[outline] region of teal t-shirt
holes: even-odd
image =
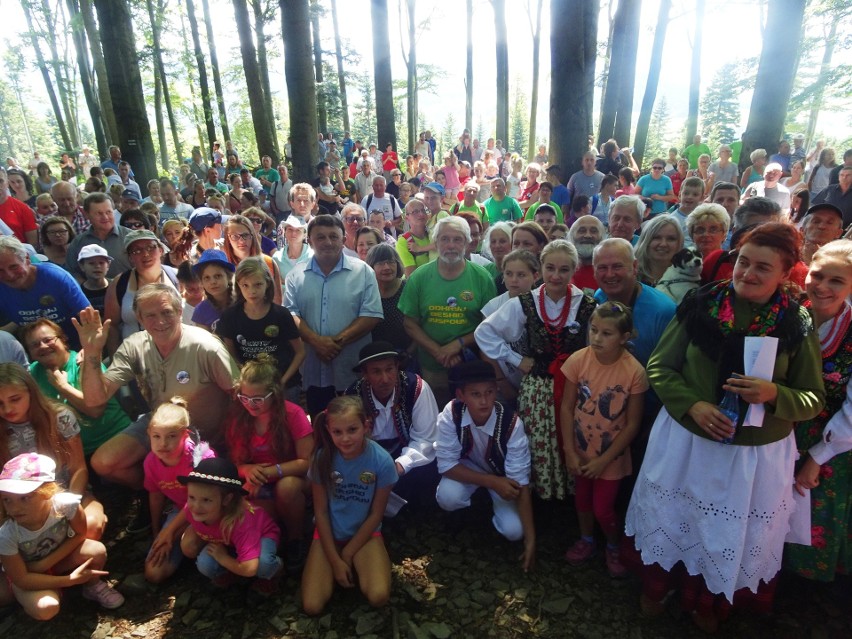
[[[280,180],[280,176],[277,170],[273,168],[266,169],[260,168],[255,172],[255,177],[260,180],[265,179],[271,182],[275,182]]]
[[[496,287],[491,275],[481,266],[468,262],[462,274],[454,280],[446,280],[438,272],[438,261],[433,261],[415,270],[409,278],[397,307],[403,314],[417,320],[420,326],[431,339],[441,345],[447,344],[453,340],[472,332],[482,320],[481,308],[496,295]],[[442,368],[434,358],[423,350],[419,348],[419,361],[422,366],[430,370],[438,370]]]
[[[121,407],[114,396],[108,400],[103,413],[100,418],[91,418],[78,413],[84,454],[88,456],[104,443],[115,435],[121,432],[131,424],[131,420]],[[69,404],[48,381],[48,372],[39,362],[31,362],[30,367],[30,373],[45,396],[65,404]],[[72,350],[64,369],[70,385],[79,390],[82,386],[81,373],[77,360],[77,352]],[[102,365],[102,371],[106,371],[106,367]]]
[[[507,196],[503,200],[497,201],[492,197],[485,201],[484,205],[488,216],[489,224],[493,224],[500,221],[517,221],[523,218],[524,213],[515,199]]]

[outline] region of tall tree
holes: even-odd
[[[740,158],[740,169],[744,170],[751,152],[756,148],[774,149],[781,138],[787,106],[791,96],[795,71],[795,62],[798,55],[798,46],[790,46],[790,42],[770,36],[779,33],[800,33],[806,0],[770,0],[764,40],[746,130],[743,136],[743,147]]]
[[[641,167],[645,153],[649,127],[654,108],[661,70],[663,51],[672,3],[672,0],[661,0],[654,35],[651,57],[645,89],[640,111],[634,143],[634,149],[633,156],[637,164]]]
[[[204,55],[201,45],[194,0],[186,0],[186,10],[194,47],[195,62],[198,72],[204,118],[208,140],[207,157],[212,160],[212,145],[216,138],[216,131],[213,118],[212,103],[209,88],[207,72]]]
[[[139,61],[136,50],[131,12],[127,0],[94,0],[100,24],[111,26],[101,31],[103,47],[111,53],[111,63],[107,69],[107,77],[112,95],[119,135],[116,142],[122,150],[123,156],[132,166],[138,182],[143,184],[157,176],[154,149],[142,86]]]
[[[697,130],[699,111],[701,53],[703,34],[703,19],[705,11],[705,0],[697,0],[696,7],[695,28],[692,52],[690,78],[689,101],[685,146],[691,145]],[[791,47],[796,51],[799,47]]]
[[[538,0],[537,4],[535,24],[533,27],[529,4],[527,9],[533,40],[533,53],[532,84],[529,123],[529,131],[527,157],[532,158],[535,156],[536,148],[536,125],[538,105],[540,56],[541,17],[543,4],[543,0]]]
[[[617,0],[606,0],[607,20],[607,35],[603,49],[603,56],[602,67],[598,82],[601,90],[601,94],[599,106],[599,123],[603,118],[603,112],[607,91],[609,86],[608,82],[609,78],[609,69],[612,57],[613,36],[614,30],[614,10]]]
[[[265,100],[265,107],[272,122],[273,143],[275,148],[279,149],[275,120],[275,112],[273,104],[268,65],[268,55],[266,45],[265,24],[269,19],[268,14],[272,12],[267,5],[266,10],[262,5],[262,0],[252,0],[252,6],[255,22],[255,32],[257,43],[258,67]]]
[[[243,65],[258,152],[260,156],[269,155],[273,161],[273,165],[277,165],[278,155],[274,142],[272,115],[266,108],[266,103],[258,69],[257,52],[252,37],[252,32],[247,5],[244,0],[233,0],[233,3]]]
[[[46,0],[41,0],[40,5],[41,19],[44,25],[42,31],[50,52],[50,63],[59,97],[59,102],[64,114],[66,126],[71,144],[69,150],[80,149],[79,132],[74,84],[67,76],[69,66],[61,59],[57,44],[59,34],[63,34],[67,37],[67,30],[58,22],[64,15],[61,4],[57,3],[55,14]],[[68,47],[66,41],[66,52]]]
[[[293,181],[306,181],[313,178],[316,157],[317,125],[316,99],[311,47],[310,8],[307,0],[279,0],[284,46],[285,72],[288,93],[291,141],[293,154]]]
[[[190,38],[188,36],[185,18],[185,11],[179,11],[181,30],[181,36],[180,40],[183,44],[182,58],[184,67],[186,71],[187,83],[189,89],[190,95],[192,118],[195,127],[200,149],[210,148],[212,145],[212,141],[206,141],[201,123],[203,119],[199,112],[194,80],[193,81],[194,69],[194,56],[190,51],[188,43]],[[183,5],[183,9],[186,9],[186,5]],[[184,158],[178,158],[182,161]]]
[[[416,47],[416,9],[415,0],[407,0],[406,7],[408,38],[408,51],[406,52],[404,45],[402,51],[403,59],[406,65],[407,79],[405,86],[407,107],[406,112],[408,148],[410,152],[414,150],[417,141],[418,99],[418,81]],[[399,31],[402,32],[402,24]],[[402,13],[400,10],[400,19]]]
[[[92,7],[92,0],[79,0],[80,11],[89,44],[96,80],[97,90],[107,143],[114,144],[118,138],[118,129],[107,77],[107,72],[100,37]],[[99,149],[102,158],[108,157],[106,150],[102,151]]]
[[[551,20],[551,70],[550,125],[550,160],[561,167],[564,175],[568,176],[581,169],[581,157],[588,149],[588,133],[591,127],[596,59],[599,0],[580,2],[573,0],[551,0],[550,16],[559,16],[560,20]],[[579,35],[577,39],[565,37],[564,24],[573,25]]]
[[[322,59],[322,50],[319,25],[319,16],[321,9],[318,0],[311,0],[311,26],[314,63],[314,71],[317,88],[317,104],[318,126],[319,131],[324,134],[328,132],[327,110],[325,97],[324,82]]]
[[[168,151],[163,113],[163,79],[157,66],[153,65],[154,87],[155,121],[160,157],[160,163],[163,168],[167,170],[169,165],[168,156]]]
[[[505,0],[492,0],[495,23],[496,77],[496,137],[502,140],[508,144],[509,130],[509,81],[507,33],[505,7]]]
[[[146,0],[149,19],[151,23],[155,74],[159,79],[161,85],[162,97],[165,104],[176,153],[179,161],[183,156],[179,128],[176,121],[162,55],[161,32],[164,9],[164,0],[157,0],[156,8],[152,0]],[[168,169],[168,154],[161,149],[161,155],[163,159],[163,167]],[[161,146],[165,146],[165,141],[161,139]]]
[[[331,0],[331,7],[334,33],[339,93],[340,97],[344,128],[346,131],[350,131],[351,126],[350,124],[346,85],[343,63],[342,48],[338,22],[336,0]]]
[[[740,117],[740,111],[738,97],[741,93],[737,89],[738,81],[735,63],[728,63],[721,66],[715,75],[713,80],[705,91],[701,101],[701,129],[705,138],[705,143],[713,149],[720,144],[729,144],[737,140]]]
[[[602,110],[598,140],[600,144],[610,138],[614,138],[621,144],[629,144],[635,80],[636,57],[638,45],[639,21],[641,10],[641,0],[620,0],[613,23],[613,34],[612,53],[607,82],[607,89]]]
[[[377,143],[382,150],[386,144],[392,144],[394,149],[397,149],[396,131],[394,118],[392,74],[389,42],[387,0],[371,0],[371,16],[373,37],[374,79],[376,97]]]
[[[469,130],[473,130],[473,0],[466,0],[466,59],[465,92],[466,97],[465,108],[465,127]]]
[[[31,45],[36,55],[37,64],[41,73],[45,86],[58,126],[65,150],[70,152],[73,148],[65,121],[62,108],[56,94],[45,59],[40,47],[38,34],[35,28],[32,12],[31,3],[25,0],[22,0],[22,7],[24,11],[28,26]]]
[[[108,146],[104,130],[100,105],[95,92],[94,79],[91,71],[84,28],[76,0],[66,0],[68,11],[71,18],[71,25],[80,79],[91,120],[93,132],[95,136],[97,150],[100,156],[106,157]]]
[[[224,98],[216,46],[214,37],[208,0],[202,0],[202,6],[209,49],[210,49],[210,61],[214,84],[214,89],[216,94],[220,123],[225,141],[231,139],[231,135],[228,123],[227,114]]]
[[[23,58],[15,54],[11,50],[7,50],[3,60],[5,71],[6,71],[19,108],[21,119],[27,142],[27,148],[32,155],[35,149],[24,102],[22,80],[24,73],[24,62]]]

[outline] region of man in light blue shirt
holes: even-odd
[[[314,217],[308,226],[308,240],[315,253],[310,261],[296,266],[286,279],[285,304],[294,316],[305,345],[306,355],[302,373],[308,411],[312,417],[325,409],[329,402],[356,380],[357,374],[352,370],[358,364],[360,348],[371,342],[371,331],[383,318],[382,306],[374,271],[362,261],[347,257],[343,254],[344,227],[339,218],[324,214]]]

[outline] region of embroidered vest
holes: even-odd
[[[558,342],[558,352],[554,351],[554,347],[543,322],[539,316],[536,308],[537,302],[532,293],[528,292],[519,296],[519,300],[526,317],[526,343],[522,354],[534,358],[534,364],[529,374],[538,377],[552,377],[548,370],[552,361],[561,355],[568,356],[587,345],[587,329],[590,317],[596,305],[595,299],[587,295],[582,296],[575,320],[580,326],[572,333],[567,326],[562,329]]]
[[[396,457],[401,453],[401,449],[410,442],[410,432],[412,424],[414,406],[421,392],[423,382],[420,376],[400,371],[394,405],[391,409],[393,426],[396,433],[396,438],[381,440],[376,440],[391,456]],[[345,395],[357,395],[361,398],[368,415],[371,419],[378,413],[374,406],[370,386],[363,377],[357,380],[345,391]]]
[[[505,476],[505,463],[508,443],[517,423],[517,415],[505,409],[500,402],[495,402],[496,422],[494,434],[489,440],[489,445],[486,454],[486,461],[497,476]],[[462,418],[466,408],[463,402],[453,399],[452,406],[452,416],[458,438],[462,447],[461,458],[468,458],[473,447],[473,440],[469,426],[462,426]]]

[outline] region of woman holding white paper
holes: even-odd
[[[794,439],[791,433],[794,422],[814,418],[824,403],[819,344],[809,313],[786,290],[790,271],[799,259],[801,235],[789,224],[771,223],[758,226],[741,239],[732,281],[713,282],[686,296],[649,361],[647,371],[652,386],[664,405],[655,423],[626,518],[626,533],[632,536],[644,566],[641,605],[647,616],[663,613],[667,593],[680,585],[683,605],[703,630],[714,631],[730,610],[734,597],[751,596],[753,607],[770,608],[793,503]],[[745,337],[777,337],[777,356],[771,381],[744,375]],[[726,390],[740,397],[739,424],[734,424],[717,408]],[[766,413],[761,426],[742,425],[748,405],[763,405]],[[733,435],[731,445],[719,442]]]
[[[811,509],[810,546],[789,544],[785,550],[785,566],[805,577],[820,581],[833,581],[839,567],[844,567],[848,571],[852,565],[852,547],[848,542],[852,512],[852,396],[852,311],[848,300],[852,292],[852,240],[837,240],[823,246],[813,256],[806,282],[806,290],[819,335],[822,355],[822,376],[826,390],[826,407],[813,419],[796,424],[795,435],[801,457],[796,476],[796,490],[803,495],[810,493]]]

